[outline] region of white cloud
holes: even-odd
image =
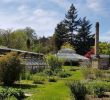
[[[33,13],[33,15],[39,17],[40,18],[45,17],[43,18],[48,17],[54,17],[58,15],[56,12],[52,11],[48,11],[41,9],[36,9]]]
[[[66,10],[68,10],[68,9],[70,6],[71,2],[68,1],[70,0],[49,0],[52,1],[54,3],[55,3],[59,6]]]
[[[0,0],[4,3],[16,2],[20,0]]]
[[[100,40],[104,42],[110,42],[110,38],[107,36],[100,36]]]
[[[8,19],[7,16],[7,15],[3,13],[1,14],[0,15],[1,15],[0,18],[0,28],[15,28],[13,29],[21,28],[25,28],[27,26],[34,28],[38,36],[43,36],[43,35],[47,36],[51,36],[52,35],[57,24],[58,22],[59,24],[60,18],[57,16],[60,15],[56,12],[43,9],[37,9],[27,13],[20,13],[23,12],[26,10],[28,10],[29,11],[27,7],[23,5],[19,7],[18,8],[18,12],[17,12],[13,14],[8,15]]]
[[[104,34],[100,36],[100,40],[103,41],[110,42],[110,30],[108,31]]]
[[[29,11],[29,7],[28,9],[27,5],[20,5],[17,10],[20,14],[27,14]]]
[[[110,30],[108,31],[107,31],[106,35],[109,36],[110,36]]]
[[[102,9],[102,1],[100,0],[86,0],[87,6],[88,8],[94,11],[101,11]]]

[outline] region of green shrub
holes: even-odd
[[[32,74],[28,71],[26,71],[22,74],[21,79],[24,80],[32,80],[33,74]]]
[[[98,69],[94,69],[94,73],[97,79],[98,78],[102,78],[103,76],[103,71]]]
[[[94,90],[95,95],[96,95],[100,98],[104,96],[105,89],[102,87],[95,87]]]
[[[77,71],[79,69],[73,68],[71,68],[70,71]]]
[[[110,83],[109,82],[101,81],[96,81],[92,82],[87,83],[87,85],[86,85],[90,94],[91,94],[98,97],[102,97],[104,94],[104,92],[109,92],[110,90]]]
[[[74,81],[74,82],[68,84],[69,87],[71,91],[71,95],[74,99],[75,97],[75,100],[85,100],[85,97],[87,93],[87,90],[84,84],[78,81]]]
[[[26,97],[25,96],[25,95],[23,91],[19,89],[14,91],[13,91],[11,95],[14,96],[17,100],[21,100]]]
[[[33,79],[33,83],[36,84],[44,84],[45,80],[45,78],[40,76],[34,76]]]
[[[57,79],[53,77],[51,77],[47,80],[50,82],[57,82]]]
[[[63,78],[67,78],[67,77],[71,76],[71,74],[66,72],[60,72],[59,75],[59,77]]]
[[[44,71],[45,74],[49,76],[52,76],[54,74],[52,70],[48,69]]]
[[[50,68],[50,70],[54,71],[52,72],[57,72],[62,70],[63,60],[64,59],[57,59],[59,58],[54,55],[51,55],[51,54],[47,56],[47,61]]]
[[[96,76],[94,72],[94,69],[90,68],[82,68],[82,72],[84,77],[86,78],[84,79],[93,79],[91,80],[96,79]]]
[[[13,52],[9,53],[8,54],[3,56],[4,57],[0,57],[0,81],[3,82],[4,85],[9,85],[7,86],[11,85],[16,81],[20,79],[20,74],[22,73],[23,65],[21,65],[21,62],[17,53]]]
[[[8,98],[12,98],[10,97],[14,98],[14,96],[17,100],[21,100],[26,97],[25,96],[25,95],[23,91],[19,89],[20,90],[17,90],[9,88],[4,88],[6,89],[1,90],[0,95],[0,100],[7,100]],[[9,99],[9,100],[10,100],[11,99]]]
[[[10,97],[10,92],[9,94],[8,88],[6,89],[4,89],[0,91],[0,100],[4,100],[9,97]]]

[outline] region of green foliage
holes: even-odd
[[[48,69],[44,71],[45,74],[49,76],[52,76],[54,74],[52,70]]]
[[[67,13],[65,17],[64,23],[68,30],[69,40],[70,44],[74,45],[74,40],[75,36],[74,32],[76,32],[78,28],[80,21],[77,17],[78,17],[77,10],[73,4],[70,6],[70,8]]]
[[[56,50],[62,49],[61,48],[61,46],[65,43],[67,42],[71,44],[74,49],[75,47],[75,51],[79,54],[83,55],[87,53],[91,48],[92,45],[93,47],[94,43],[94,34],[91,34],[91,31],[90,31],[92,24],[90,24],[90,21],[85,18],[87,17],[85,17],[82,19],[78,19],[78,17],[77,10],[73,4],[70,7],[70,8],[67,13],[64,20],[58,24],[55,30],[55,33],[53,37],[55,38],[54,42],[55,41]],[[78,34],[75,34],[76,33]]]
[[[69,43],[67,42],[63,44],[61,48],[64,49],[65,48],[69,48],[73,50],[74,49],[72,45]]]
[[[33,83],[36,84],[44,84],[45,80],[45,78],[40,76],[34,76],[33,79]]]
[[[47,57],[47,61],[50,68],[51,71],[52,69],[52,71],[57,73],[57,72],[62,70],[63,60],[64,59],[57,59],[59,58],[54,55],[49,54]]]
[[[27,39],[26,45],[27,43],[27,48],[29,51],[31,44],[30,43],[30,39]]]
[[[8,90],[8,88],[1,90],[0,93],[0,100],[4,100],[10,96],[10,94]]]
[[[71,94],[74,99],[75,97],[75,100],[85,100],[85,95],[86,97],[87,91],[86,86],[82,83],[78,81],[74,81],[74,82],[69,83],[69,85],[68,85],[71,91]]]
[[[50,82],[57,82],[57,79],[55,77],[51,77],[47,80]]]
[[[13,96],[18,100],[21,100],[26,97],[25,96],[24,92],[20,89],[14,91],[10,94]]]
[[[14,97],[18,100],[23,100],[21,99],[25,98],[25,94],[24,93],[21,89],[16,89],[6,88],[0,91],[0,100],[7,100],[8,98]],[[10,100],[11,99],[9,99],[9,100]]]
[[[91,25],[93,25],[89,23],[91,22],[85,18],[87,17],[84,17],[80,22],[80,28],[78,30],[78,35],[77,33],[74,41],[76,43],[74,45],[77,52],[79,54],[83,55],[87,53],[91,48],[91,46],[95,45],[94,44],[94,39],[95,41],[94,37],[94,33],[92,36],[90,29],[91,29]]]
[[[70,71],[77,71],[79,69],[73,68],[71,68]]]
[[[106,92],[110,91],[110,83],[102,81],[95,81],[87,83],[86,87],[88,88],[89,93],[95,96],[99,97],[103,97],[105,92]]]
[[[26,29],[18,29],[13,31],[9,29],[7,30],[5,30],[1,29],[0,32],[1,36],[0,34],[1,44],[0,45],[10,48],[14,48],[18,49],[27,50],[29,47],[32,47],[33,41],[35,37],[35,35],[34,37],[35,33],[34,30],[29,27],[24,28]],[[27,47],[26,42],[28,42],[28,48]],[[31,41],[26,41],[29,40]]]
[[[99,45],[99,53],[102,54],[110,54],[110,43],[104,42],[100,42]]]
[[[22,73],[21,78],[23,80],[32,80],[32,74],[28,71],[24,71],[26,72]]]
[[[21,65],[21,62],[17,53],[12,52],[10,53],[9,53],[6,55],[2,57],[0,57],[0,81],[3,82],[4,85],[11,85],[16,81],[20,79],[20,74],[22,73],[23,65]]]
[[[63,71],[59,73],[59,77],[64,78],[70,77],[72,75],[70,73],[64,72]]]
[[[94,71],[94,69],[90,68],[82,68],[82,73],[86,80],[87,79],[95,79],[96,77]]]
[[[108,69],[108,71],[104,70],[97,69],[89,68],[82,68],[82,73],[86,80],[87,79],[95,79],[99,80],[108,81],[109,83],[110,79],[110,74]]]
[[[55,33],[53,37],[54,37],[54,39],[56,51],[60,50],[62,45],[66,42],[68,41],[68,36],[67,32],[68,32],[67,28],[66,28],[64,23],[62,22],[60,22],[57,26],[55,30]]]

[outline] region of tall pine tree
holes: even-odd
[[[80,24],[80,28],[78,30],[78,35],[77,33],[74,43],[75,41],[75,45],[76,51],[77,53],[83,55],[89,51],[92,45],[93,47],[94,43],[94,34],[91,34],[91,31],[90,31],[92,24],[90,24],[90,21],[85,18],[87,17],[85,17],[81,20]]]
[[[73,4],[69,7],[71,8],[69,9],[67,14],[64,16],[66,17],[64,21],[64,23],[69,31],[68,33],[69,35],[69,42],[72,44],[70,45],[74,45],[74,42],[75,34],[78,29],[79,23],[80,23],[80,19],[76,18],[78,17],[77,11],[74,5]]]
[[[64,26],[66,25],[62,23],[64,22],[60,22],[57,26],[55,30],[54,39],[55,47],[56,51],[60,50],[61,46],[66,42],[68,41],[68,33],[67,35],[68,31],[68,29]]]

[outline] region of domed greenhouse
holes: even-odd
[[[59,51],[58,52],[56,55],[58,58],[64,59],[64,60],[67,66],[68,64],[71,65],[76,65],[87,64],[89,61],[89,59],[81,55],[77,54],[76,54],[75,50],[68,48],[64,48]]]

